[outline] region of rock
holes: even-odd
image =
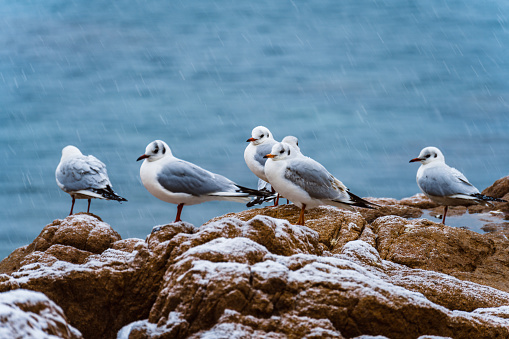
[[[83,213],[79,213],[67,217],[63,220],[57,220],[43,228],[39,236],[29,245],[16,250],[0,263],[0,273],[9,273],[18,270],[22,265],[22,261],[31,259],[26,257],[33,253],[37,257],[42,253],[46,251],[48,255],[52,254],[54,258],[73,263],[83,263],[86,258],[94,253],[99,254],[110,247],[116,241],[121,239],[120,235],[98,217],[91,214]],[[54,247],[49,251],[47,251],[51,247]]]
[[[498,198],[502,198],[509,193],[509,176],[506,176],[494,182],[495,183],[482,191],[482,194],[493,197]]]
[[[85,338],[114,338],[118,330],[126,324],[147,317],[158,292],[160,281],[165,271],[166,261],[171,250],[170,246],[156,255],[150,253],[145,242],[140,239],[118,240],[116,233],[106,224],[92,216],[83,214],[69,217],[60,223],[56,222],[47,226],[28,248],[47,249],[43,251],[32,251],[22,259],[18,252],[17,260],[19,268],[14,272],[0,277],[0,292],[19,288],[23,288],[42,292],[61,306],[73,326],[79,329]],[[72,232],[68,232],[69,238],[64,235],[58,236],[58,227],[62,225],[75,225],[76,229]],[[52,241],[103,252],[97,255],[69,245],[52,244]],[[176,233],[189,231],[189,225],[175,226]],[[109,244],[111,248],[103,250],[105,244]],[[88,243],[92,240],[98,242],[94,245]]]
[[[201,337],[207,335],[225,337],[234,335],[264,337],[352,337],[364,334],[383,335],[393,338],[417,337],[421,335],[439,335],[484,338],[509,335],[509,321],[495,312],[477,313],[455,310],[455,301],[450,299],[450,287],[459,282],[463,284],[457,292],[470,302],[490,307],[499,307],[509,302],[509,294],[470,282],[462,282],[446,275],[428,271],[412,269],[383,260],[375,249],[363,241],[351,241],[343,247],[343,253],[330,257],[298,253],[289,256],[275,255],[259,244],[247,238],[220,238],[192,248],[173,260],[164,277],[164,284],[148,319],[123,330],[124,337],[131,333],[134,338],[154,338],[162,335],[166,338]],[[404,280],[409,273],[413,274],[415,283],[418,279],[425,281],[432,277],[431,284],[422,290],[444,304],[449,304],[450,309],[429,300],[423,293],[414,291],[411,283]]]
[[[56,338],[76,339],[83,338],[80,332],[68,324],[65,316],[61,308],[41,293],[27,290],[18,289],[18,290],[0,293],[0,338],[47,338],[51,337]]]
[[[300,210],[292,205],[255,209],[219,217],[198,228],[184,221],[155,227],[147,239],[121,239],[108,225],[92,215],[83,214],[56,221],[45,227],[33,243],[15,251],[0,264],[0,292],[23,288],[42,292],[61,306],[70,324],[81,332],[85,338],[168,338],[234,337],[305,338],[478,338],[509,337],[509,232],[502,231],[484,235],[422,219],[408,219],[420,216],[423,208],[438,208],[421,195],[401,200],[367,198],[382,207],[375,210],[356,209],[352,212],[327,206],[306,211],[306,227],[294,225]]]
[[[507,237],[504,233],[480,234],[468,230],[446,226],[425,219],[407,220],[403,218],[387,216],[377,219],[371,226],[378,237],[376,247],[382,258],[408,267],[424,269],[448,274],[463,280],[468,280],[509,292],[509,242]]]

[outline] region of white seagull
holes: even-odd
[[[248,207],[254,206],[254,205],[263,203],[274,199],[274,206],[277,206],[279,203],[280,194],[276,194],[267,198],[265,197],[258,197],[252,200],[248,205]],[[300,149],[298,145],[298,138],[294,136],[287,136],[283,138],[282,142],[289,144],[292,148],[296,152],[300,153]],[[259,178],[258,181],[258,187],[257,187],[259,191],[270,192],[275,192],[270,183]],[[290,202],[287,198],[287,204]],[[267,158],[262,158],[266,161]]]
[[[128,201],[119,196],[112,190],[112,186],[108,176],[105,164],[92,155],[84,156],[77,147],[69,145],[62,149],[62,156],[55,173],[57,185],[72,197],[72,204],[69,216],[73,213],[73,208],[75,203],[75,199],[88,199],[88,204],[87,213],[89,213],[91,201],[92,198],[121,201]]]
[[[300,153],[300,149],[298,145],[298,138],[294,136],[287,136],[283,138],[282,142],[288,144],[294,148],[294,149]],[[271,184],[259,178],[258,183],[258,190],[264,190],[270,192],[272,189]],[[264,156],[272,150],[272,148],[271,147],[270,151],[262,155]],[[264,158],[265,162],[268,158]]]
[[[418,170],[416,180],[421,191],[433,201],[444,206],[444,212],[442,222],[444,225],[448,206],[452,206],[480,204],[491,205],[490,201],[507,202],[504,200],[482,195],[477,188],[473,186],[461,172],[456,169],[449,166],[445,163],[445,159],[441,151],[435,147],[427,147],[422,149],[418,157],[410,160],[410,162],[422,162]]]
[[[273,147],[270,153],[264,156],[269,159],[265,166],[265,173],[274,189],[297,206],[301,208],[298,224],[304,226],[304,212],[306,208],[312,208],[322,205],[330,205],[350,209],[354,206],[368,208],[372,208],[377,205],[369,202],[351,193],[345,185],[326,170],[320,163],[293,150],[289,144],[283,143],[277,143]]]
[[[249,202],[251,196],[266,196],[267,194],[256,190],[247,188],[240,186],[223,176],[211,172],[189,162],[174,157],[168,145],[163,141],[159,140],[155,140],[147,146],[144,154],[140,156],[137,160],[144,160],[140,169],[140,174],[141,180],[145,188],[153,195],[159,199],[169,203],[178,204],[175,222],[181,221],[181,213],[184,205],[192,205],[214,200],[223,200],[241,202]]]
[[[249,143],[244,152],[244,159],[249,169],[259,178],[268,183],[268,181],[264,171],[264,167],[267,160],[264,156],[270,152],[274,144],[277,143],[270,131],[264,126],[257,126],[252,131],[252,137],[246,140]]]

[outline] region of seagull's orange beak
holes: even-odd
[[[249,140],[248,138],[246,142],[250,142],[258,140],[254,138],[249,138]]]
[[[145,154],[141,155],[137,160],[138,161],[148,158],[149,156]]]
[[[423,160],[419,158],[415,158],[413,160],[412,158],[409,162],[411,163],[412,162],[417,162]]]
[[[276,156],[272,154],[268,154],[263,157],[265,158],[273,158]]]

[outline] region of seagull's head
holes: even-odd
[[[68,145],[62,149],[62,159],[73,156],[77,156],[82,155],[81,151],[76,147],[71,145]]]
[[[298,145],[298,138],[294,136],[287,136],[283,138],[282,143],[286,143],[293,147],[297,150],[300,151],[300,149]]]
[[[267,140],[272,139],[273,141],[273,137],[268,128],[267,128],[263,126],[256,126],[252,131],[252,137],[248,139],[247,138],[247,142],[251,142],[254,146],[261,144]]]
[[[289,144],[281,142],[282,143],[276,143],[272,148],[271,153],[268,154],[264,156],[264,158],[268,158],[273,160],[275,161],[287,159],[294,156],[295,152]]]
[[[172,154],[170,149],[168,145],[163,141],[159,140],[156,140],[152,142],[146,147],[145,153],[138,158],[137,161],[145,159],[150,162],[158,160],[166,156],[168,156]]]
[[[422,149],[418,157],[410,160],[410,162],[415,162],[419,161],[424,165],[433,162],[445,162],[445,159],[442,153],[438,148],[429,146],[431,147],[426,147]]]

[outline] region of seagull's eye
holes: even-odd
[[[263,134],[261,134],[260,138],[262,138],[266,135]]]
[[[428,154],[424,157],[427,158],[431,157],[430,156],[430,154]]]
[[[285,153],[284,152],[283,148],[279,153],[281,154]]]

